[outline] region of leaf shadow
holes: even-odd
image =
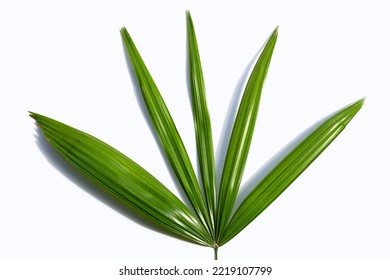
[[[36,128],[35,143],[48,162],[72,183],[96,199],[108,206],[115,211],[139,225],[149,229],[184,241],[191,242],[179,236],[167,231],[163,228],[149,220],[135,210],[124,203],[108,192],[101,188],[84,174],[83,174],[73,166],[54,149],[37,126]]]

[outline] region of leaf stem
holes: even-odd
[[[214,260],[218,260],[218,246],[216,243],[213,248],[214,250]]]

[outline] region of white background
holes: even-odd
[[[220,249],[220,259],[390,259],[390,237],[389,128],[389,86],[390,44],[388,28],[390,23],[386,1],[194,1],[185,0],[143,1],[1,1],[0,10],[1,182],[0,187],[0,259],[183,259],[212,259],[212,250],[165,236],[141,225],[99,195],[89,183],[53,153],[43,141],[27,111],[33,111],[52,117],[96,136],[128,155],[177,193],[163,160],[135,96],[135,90],[129,76],[119,30],[123,26],[127,27],[167,103],[192,160],[196,164],[193,128],[186,78],[186,43],[185,10],[190,9],[195,25],[203,66],[218,163],[221,157],[217,148],[222,142],[219,138],[227,132],[224,120],[241,88],[240,84],[251,60],[275,27],[279,25],[279,37],[263,92],[257,125],[243,182],[247,180],[274,154],[304,129],[319,119],[361,97],[367,96],[365,105],[347,128],[289,189],[237,237]]]

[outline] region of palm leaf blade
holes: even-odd
[[[197,244],[208,246],[212,243],[207,232],[199,221],[179,199],[155,178],[133,161],[107,144],[88,134],[47,117],[34,113],[30,113],[31,117],[35,119],[45,137],[54,148],[75,167],[94,181],[107,192],[144,216],[168,232]]]
[[[276,28],[267,41],[257,61],[248,81],[243,95],[240,104],[234,124],[227,151],[221,179],[217,211],[217,233],[219,237],[228,223],[236,198],[243,173],[255,125],[261,94],[263,84],[265,80],[272,55],[276,43],[278,32],[278,28]]]
[[[273,168],[245,199],[234,214],[221,239],[221,244],[225,244],[235,236],[260,214],[289,186],[327,147],[341,132],[360,109],[364,102],[364,98],[353,103],[327,119],[323,122],[313,131],[307,136]]]
[[[211,236],[212,234],[211,223],[201,191],[194,171],[190,160],[183,143],[165,103],[147,68],[144,63],[133,41],[126,29],[122,27],[121,32],[122,38],[133,67],[144,101],[157,135],[174,172],[182,187],[193,207],[198,217],[207,228]]]
[[[207,207],[209,211],[209,214],[212,224],[214,219],[216,203],[216,188],[215,184],[216,180],[215,170],[214,153],[210,119],[205,96],[205,88],[203,75],[195,31],[190,13],[187,11],[187,33],[188,41],[189,63],[192,104],[192,108],[194,120],[197,148],[198,158]]]

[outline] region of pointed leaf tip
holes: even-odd
[[[362,107],[365,102],[366,98],[367,97],[364,97],[352,103],[350,106],[356,108],[358,112]]]

